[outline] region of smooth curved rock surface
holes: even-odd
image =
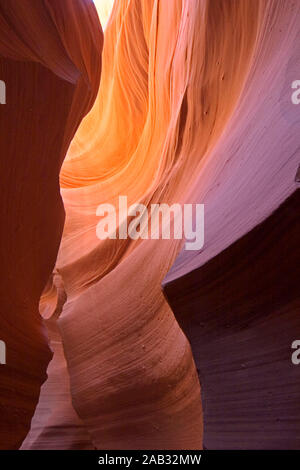
[[[299,120],[290,102],[290,83],[299,63],[299,5],[294,0],[167,0],[116,0],[105,32],[100,89],[102,34],[94,6],[90,0],[25,0],[22,7],[14,0],[1,2],[4,46],[3,73],[8,73],[8,64],[21,75],[28,69],[31,93],[40,93],[31,116],[28,96],[21,97],[26,112],[19,128],[23,139],[13,154],[21,160],[24,148],[30,149],[28,164],[8,165],[5,194],[8,201],[12,183],[20,189],[20,197],[13,200],[11,218],[14,222],[22,201],[21,213],[28,223],[28,239],[25,246],[9,231],[9,238],[20,251],[13,265],[5,249],[7,271],[12,282],[4,289],[17,299],[15,286],[23,286],[24,275],[29,287],[30,308],[9,326],[6,333],[15,339],[20,317],[26,324],[23,331],[33,336],[26,344],[39,346],[38,364],[34,368],[36,376],[34,393],[30,392],[30,410],[18,439],[25,435],[34,406],[35,412],[29,433],[23,444],[23,449],[83,448],[116,449],[198,449],[202,447],[203,423],[199,380],[190,345],[184,333],[190,336],[175,303],[170,302],[184,331],[180,327],[162,291],[175,281],[184,289],[183,276],[200,268],[266,220],[295,190],[295,177],[299,156]],[[117,206],[119,195],[126,195],[129,203],[205,203],[205,245],[201,252],[184,252],[182,240],[99,240],[96,235],[97,207],[105,202]],[[63,214],[58,184],[58,171],[66,218],[59,251],[56,258],[63,222]],[[49,357],[48,343],[55,351],[36,407],[39,390],[44,379]],[[3,135],[12,131],[19,91],[18,87],[10,122]],[[48,327],[48,341],[40,334],[43,323]],[[24,344],[21,340],[15,350],[24,357]],[[31,260],[24,271],[18,260]],[[12,307],[7,294],[5,309]],[[4,216],[11,206],[3,205]],[[264,289],[271,289],[269,277]],[[37,87],[43,78],[44,90]],[[243,274],[247,275],[247,266],[242,265]],[[39,134],[33,130],[45,125]],[[31,237],[29,227],[36,230]],[[20,376],[20,385],[27,380]]]
[[[178,321],[190,341],[201,383],[204,420],[204,448],[209,449],[299,449],[300,412],[299,401],[299,370],[292,362],[292,343],[300,336],[300,299],[299,288],[300,266],[300,251],[299,247],[300,229],[299,217],[300,191],[298,190],[264,222],[204,265],[180,278],[165,285],[165,292]]]
[[[46,330],[38,310],[40,296],[54,267],[64,224],[64,211],[59,188],[59,171],[67,149],[78,125],[93,103],[100,80],[102,36],[97,16],[94,6],[85,1],[28,1],[2,0],[0,6],[1,54],[0,65],[1,79],[6,82],[7,104],[1,107],[0,120],[1,146],[1,288],[1,314],[0,335],[7,348],[7,364],[1,367],[0,384],[1,423],[0,428],[0,448],[18,448],[28,432],[32,416],[38,401],[40,387],[46,378],[46,368],[51,357]],[[82,49],[72,42],[75,34],[81,38]],[[92,53],[94,57],[92,74],[89,60]],[[68,27],[63,26],[67,19]]]
[[[191,189],[191,201],[205,203],[205,245],[203,250],[192,252],[182,250],[163,282],[164,291],[179,323],[190,340],[202,387],[202,397],[204,412],[204,447],[211,449],[298,449],[300,420],[298,400],[299,372],[291,360],[291,344],[300,335],[299,314],[299,190],[296,176],[300,153],[299,141],[300,119],[299,111],[291,102],[291,84],[299,70],[300,6],[294,2],[264,2],[266,8],[262,16],[257,40],[244,89],[231,118],[205,164],[195,185]]]
[[[101,448],[200,448],[202,424],[199,386],[189,346],[162,295],[160,285],[180,248],[179,241],[145,241],[134,243],[128,240],[100,241],[95,237],[97,204],[106,202],[115,203],[120,194],[127,194],[130,203],[138,201],[148,204],[156,202],[185,202],[191,179],[197,174],[205,151],[219,136],[242,89],[256,38],[260,8],[248,1],[235,8],[230,3],[165,2],[117,1],[105,35],[102,79],[98,98],[92,111],[84,121],[73,142],[61,173],[62,192],[67,213],[66,225],[56,268],[63,278],[68,299],[59,320],[71,382],[71,388],[75,409],[89,429],[95,446]],[[224,21],[214,25],[216,14],[224,14]],[[226,28],[229,17],[235,26],[227,32]],[[245,42],[240,44],[241,32],[245,30]],[[205,83],[205,89],[199,88],[199,79]],[[216,92],[220,98],[209,102]],[[195,129],[202,129],[201,139]],[[136,35],[129,34],[134,27]]]

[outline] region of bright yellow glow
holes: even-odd
[[[97,9],[101,24],[103,29],[104,29],[110,16],[114,1],[115,0],[94,0],[95,5]]]

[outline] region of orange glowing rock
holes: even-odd
[[[6,228],[1,232],[5,250],[3,269],[5,274],[3,312],[13,311],[14,324],[3,323],[7,338],[14,338],[16,381],[5,378],[5,404],[18,404],[16,414],[28,411],[16,436],[7,440],[4,429],[0,435],[4,446],[17,447],[25,436],[35,406],[31,429],[21,448],[176,449],[200,449],[202,445],[202,412],[199,381],[190,346],[162,292],[161,285],[167,274],[171,281],[209,259],[266,218],[294,190],[289,178],[296,170],[296,139],[285,125],[273,83],[276,73],[291,57],[299,20],[300,8],[295,2],[206,0],[201,2],[188,0],[116,0],[105,31],[100,89],[102,33],[94,4],[83,0],[45,0],[29,8],[27,3],[2,0],[0,8],[1,46],[1,71],[23,84],[23,97],[16,89],[7,108],[9,117],[0,132],[3,137],[15,131],[15,111],[18,105],[21,113],[14,148],[9,142],[2,162],[6,181],[1,190],[6,201]],[[96,233],[98,205],[107,203],[118,207],[119,195],[127,195],[128,205],[204,203],[207,208],[204,252],[184,251],[184,240],[99,240]],[[20,358],[29,348],[34,384],[21,372],[26,361]],[[31,397],[26,405],[9,391],[20,383]],[[55,353],[37,405],[38,395],[50,357],[48,343]],[[28,341],[16,336],[16,328],[30,333]],[[12,427],[17,419],[5,414],[6,424]],[[58,183],[59,172],[61,193],[66,215],[65,225]],[[256,211],[255,193],[262,204]],[[41,332],[45,323],[48,330],[48,338]],[[286,33],[278,34],[283,23]],[[43,321],[37,311],[38,300]]]

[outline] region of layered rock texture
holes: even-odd
[[[0,107],[1,159],[1,257],[0,338],[7,343],[7,364],[0,368],[0,448],[45,449],[195,449],[208,448],[299,448],[300,411],[297,402],[300,375],[289,360],[291,342],[299,336],[299,202],[295,177],[299,161],[300,109],[291,102],[291,83],[299,77],[300,3],[290,0],[116,0],[104,35],[92,0],[0,0],[0,78],[7,84],[7,104]],[[117,207],[119,195],[127,195],[128,204],[205,203],[205,246],[199,251],[185,251],[183,240],[129,239],[99,240],[96,235],[98,204],[110,203]]]
[[[54,268],[64,224],[64,210],[59,187],[59,171],[67,150],[77,128],[83,117],[89,110],[98,91],[101,68],[102,33],[94,6],[87,1],[57,0],[52,1],[26,0],[22,1],[2,0],[0,7],[0,75],[6,86],[6,104],[1,106],[0,121],[1,153],[0,189],[1,193],[1,257],[0,336],[7,346],[7,365],[1,366],[0,383],[0,448],[18,448],[28,433],[32,416],[38,402],[40,388],[46,377],[46,371],[51,355],[47,333],[38,308],[41,294]]]

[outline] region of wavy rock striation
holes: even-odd
[[[291,360],[293,341],[300,336],[299,260],[299,192],[295,177],[299,162],[299,140],[300,114],[291,101],[291,85],[296,76],[300,61],[299,48],[300,7],[294,2],[261,2],[265,7],[261,14],[257,39],[245,87],[233,114],[217,144],[212,151],[191,193],[191,200],[206,203],[205,246],[201,252],[189,252],[182,250],[163,282],[165,293],[179,323],[190,341],[201,381],[204,416],[204,446],[210,449],[299,449],[300,410],[298,402],[299,372]]]
[[[28,432],[32,416],[38,400],[40,387],[46,377],[46,369],[51,356],[45,328],[38,310],[40,296],[54,267],[64,224],[64,211],[59,188],[59,171],[67,149],[78,125],[93,103],[100,79],[102,37],[95,8],[86,1],[25,1],[3,0],[0,6],[0,27],[1,33],[0,56],[0,77],[6,83],[7,104],[1,107],[0,120],[1,148],[1,258],[1,313],[0,336],[7,346],[7,364],[1,367],[0,380],[1,399],[0,449],[18,448]],[[74,37],[81,38],[81,50],[74,41]],[[91,55],[95,59],[90,63]]]
[[[49,365],[29,434],[23,444],[23,449],[79,448],[120,449],[198,449],[202,447],[203,422],[199,380],[187,334],[197,362],[213,368],[202,353],[201,332],[194,339],[188,327],[190,321],[198,323],[197,315],[201,308],[201,293],[197,286],[195,297],[189,298],[190,288],[185,279],[266,220],[295,190],[298,144],[296,131],[299,121],[290,102],[290,83],[299,60],[295,46],[298,39],[299,5],[291,0],[167,0],[116,0],[106,29],[102,58],[103,64],[100,87],[102,36],[94,6],[87,0],[24,1],[22,9],[13,1],[3,0],[0,8],[5,26],[6,49],[0,51],[3,56],[3,73],[24,74],[36,102],[32,111],[30,94],[19,98],[21,88],[17,87],[14,105],[21,100],[26,110],[12,156],[23,161],[5,168],[7,205],[3,205],[4,214],[16,224],[18,212],[25,219],[20,244],[10,228],[2,233],[15,246],[15,263],[8,258],[10,249],[4,251],[7,280],[6,292],[21,304],[30,299],[26,312],[12,306],[11,300],[3,307],[16,313],[15,321],[7,326],[7,336],[16,339],[15,331],[23,321],[22,330],[27,337],[13,346],[27,364],[25,344],[33,361],[33,346],[37,343],[38,361],[31,364],[35,379],[29,394],[30,411],[24,420],[18,442],[25,436],[49,359],[49,351],[41,325],[46,324],[54,356]],[[128,204],[179,203],[205,203],[205,246],[201,252],[186,252],[182,240],[99,240],[95,234],[99,218],[96,214],[98,204],[109,203],[117,207],[120,194],[128,197]],[[209,425],[206,445],[220,447],[237,443],[238,426],[228,441],[214,437],[216,412],[226,432],[226,411],[213,393],[214,407],[210,416],[204,408],[204,426]],[[224,313],[218,306],[218,297],[211,288],[211,322],[218,327]],[[14,378],[19,375],[20,391],[28,383],[21,365],[16,359]],[[56,260],[63,222],[63,213],[58,185],[59,170],[61,193],[67,214],[58,256]],[[278,270],[262,284],[270,294],[273,278],[278,282]],[[220,276],[219,283],[232,292],[231,277]],[[9,194],[17,194],[11,182],[20,190],[19,199],[9,200]],[[4,132],[11,132],[15,115],[11,107],[11,122]],[[194,301],[190,319],[184,306]],[[15,405],[16,397],[8,395],[9,381],[5,398]],[[239,268],[247,278],[248,267],[241,262]],[[246,306],[250,294],[245,290],[243,298]],[[212,393],[204,380],[204,394]],[[30,150],[24,164],[24,146]],[[38,300],[43,321],[37,312]],[[94,101],[93,108],[81,122]],[[3,444],[17,446],[17,441]],[[282,244],[286,235],[280,232]]]
[[[63,279],[67,298],[59,322],[70,378],[73,405],[89,431],[94,445],[99,448],[200,448],[202,444],[202,419],[199,384],[189,345],[162,294],[160,285],[180,249],[181,242],[177,240],[164,241],[98,240],[95,235],[97,222],[96,209],[100,203],[117,204],[119,194],[127,195],[129,204],[138,201],[147,205],[157,202],[187,202],[191,183],[200,172],[207,152],[218,140],[243,88],[256,41],[262,6],[249,1],[234,5],[230,2],[196,2],[184,1],[156,2],[140,1],[116,1],[105,35],[101,85],[96,103],[76,134],[61,172],[62,193],[67,215],[64,233],[56,267]]]

